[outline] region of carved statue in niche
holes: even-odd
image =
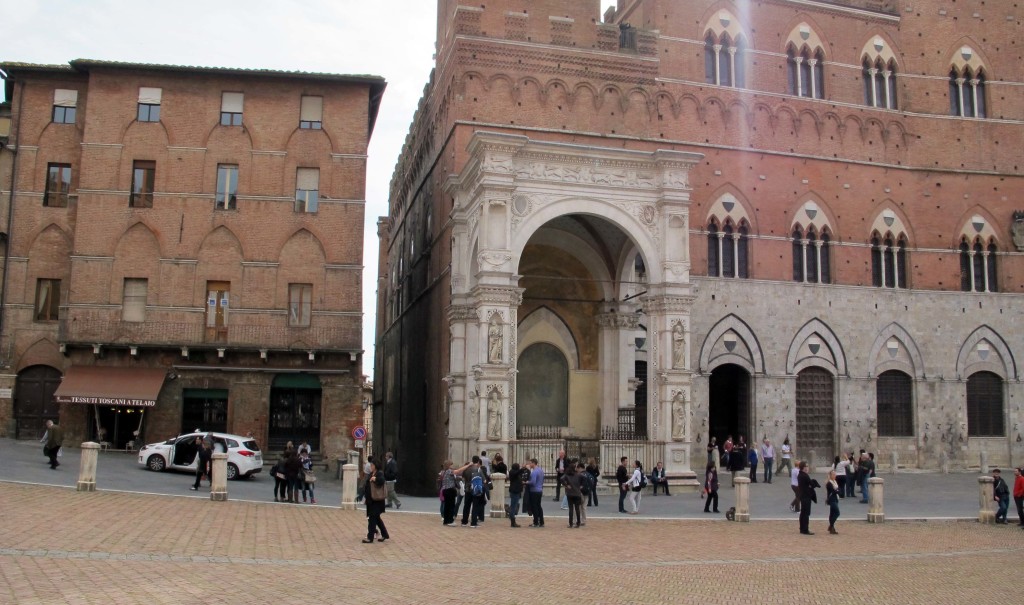
[[[677,321],[672,328],[672,367],[675,369],[685,369],[685,333],[683,323]]]
[[[488,427],[487,432],[488,438],[492,440],[499,440],[501,436],[502,405],[499,392],[496,387],[490,394],[488,399],[487,410]]]
[[[675,440],[681,440],[685,438],[685,403],[682,391],[678,391],[673,398],[672,405],[673,422],[672,425],[672,438]]]
[[[503,360],[503,334],[501,322],[498,315],[492,316],[488,330],[488,363],[500,364]]]
[[[469,406],[469,425],[468,432],[466,436],[471,439],[477,437],[479,434],[479,405],[475,396]]]

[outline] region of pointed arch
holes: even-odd
[[[751,353],[752,359],[740,364],[755,374],[765,374],[765,366],[764,355],[758,338],[749,325],[741,318],[734,314],[730,314],[717,322],[708,333],[701,346],[698,366],[700,373],[708,373],[716,367],[728,363],[737,363],[736,356],[727,356],[716,359],[713,365],[710,357],[715,344],[728,332],[734,332],[743,342]]]
[[[241,241],[237,236],[232,229],[225,225],[219,225],[210,231],[204,238],[200,244],[197,255],[198,258],[203,255],[204,251],[210,251],[212,247],[219,245],[223,243],[236,250],[239,258],[247,258]]]
[[[804,231],[813,226],[818,233],[826,229],[835,237],[838,233],[835,216],[828,204],[824,203],[823,197],[812,190],[798,197],[794,205],[790,229],[797,225]]]
[[[991,242],[1000,243],[999,232],[994,226],[999,224],[989,210],[980,205],[976,205],[963,212],[957,222],[957,243],[962,238],[966,238],[971,244],[979,240],[985,244]]]
[[[41,337],[31,343],[18,357],[18,363],[15,368],[15,373],[19,373],[26,368],[37,365],[49,366],[62,372],[61,368],[64,366],[65,358],[60,352],[58,344],[49,337]]]
[[[531,312],[519,322],[516,355],[517,360],[529,346],[541,342],[545,342],[559,348],[569,361],[569,370],[575,370],[579,368],[580,361],[576,338],[564,320],[555,312],[548,307],[542,305]],[[549,326],[554,334],[538,334],[536,328],[541,326]]]
[[[991,371],[999,375],[1005,380],[1014,380],[1018,379],[1016,363],[1011,350],[1001,336],[988,325],[982,325],[975,329],[965,340],[958,353],[956,364],[957,378],[964,381],[968,376],[968,371]],[[971,353],[976,351],[977,345],[984,340],[994,347],[1000,358],[1001,363],[983,360],[973,363],[968,363]]]
[[[883,372],[892,369],[911,370],[907,373],[919,380],[925,380],[924,362],[919,348],[913,337],[903,326],[896,322],[892,322],[879,332],[872,346],[868,361],[868,377],[876,377]],[[906,368],[906,364],[898,362],[898,366],[878,362],[878,358],[882,350],[887,344],[889,340],[896,338],[905,348],[911,361],[910,368]]]
[[[873,233],[877,233],[880,237],[884,237],[887,233],[898,239],[901,233],[907,237],[908,241],[916,241],[908,218],[899,206],[890,197],[878,202],[873,211],[874,218],[866,235],[869,241]]]
[[[838,338],[830,326],[817,317],[806,323],[799,329],[791,342],[787,356],[786,373],[791,375],[795,374],[804,367],[819,365],[842,376],[848,376],[848,368],[844,350]],[[798,359],[801,345],[813,335],[817,335],[829,349],[835,362],[835,366],[831,367],[827,364],[821,364],[811,361]]]

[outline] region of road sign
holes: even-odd
[[[366,431],[365,427],[361,426],[356,426],[352,431],[352,435],[354,439],[359,440],[365,439],[366,435]]]
[[[362,439],[355,439],[355,441],[354,446],[358,449],[363,449],[364,447],[364,440]]]

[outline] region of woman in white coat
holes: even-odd
[[[636,459],[634,470],[631,477],[626,484],[629,490],[628,498],[632,509],[629,514],[637,515],[642,495],[642,487],[645,483],[643,473],[643,468],[640,461]]]

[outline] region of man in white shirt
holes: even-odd
[[[761,447],[761,455],[764,467],[763,474],[763,481],[770,484],[772,482],[773,474],[774,448],[769,439],[765,438]]]

